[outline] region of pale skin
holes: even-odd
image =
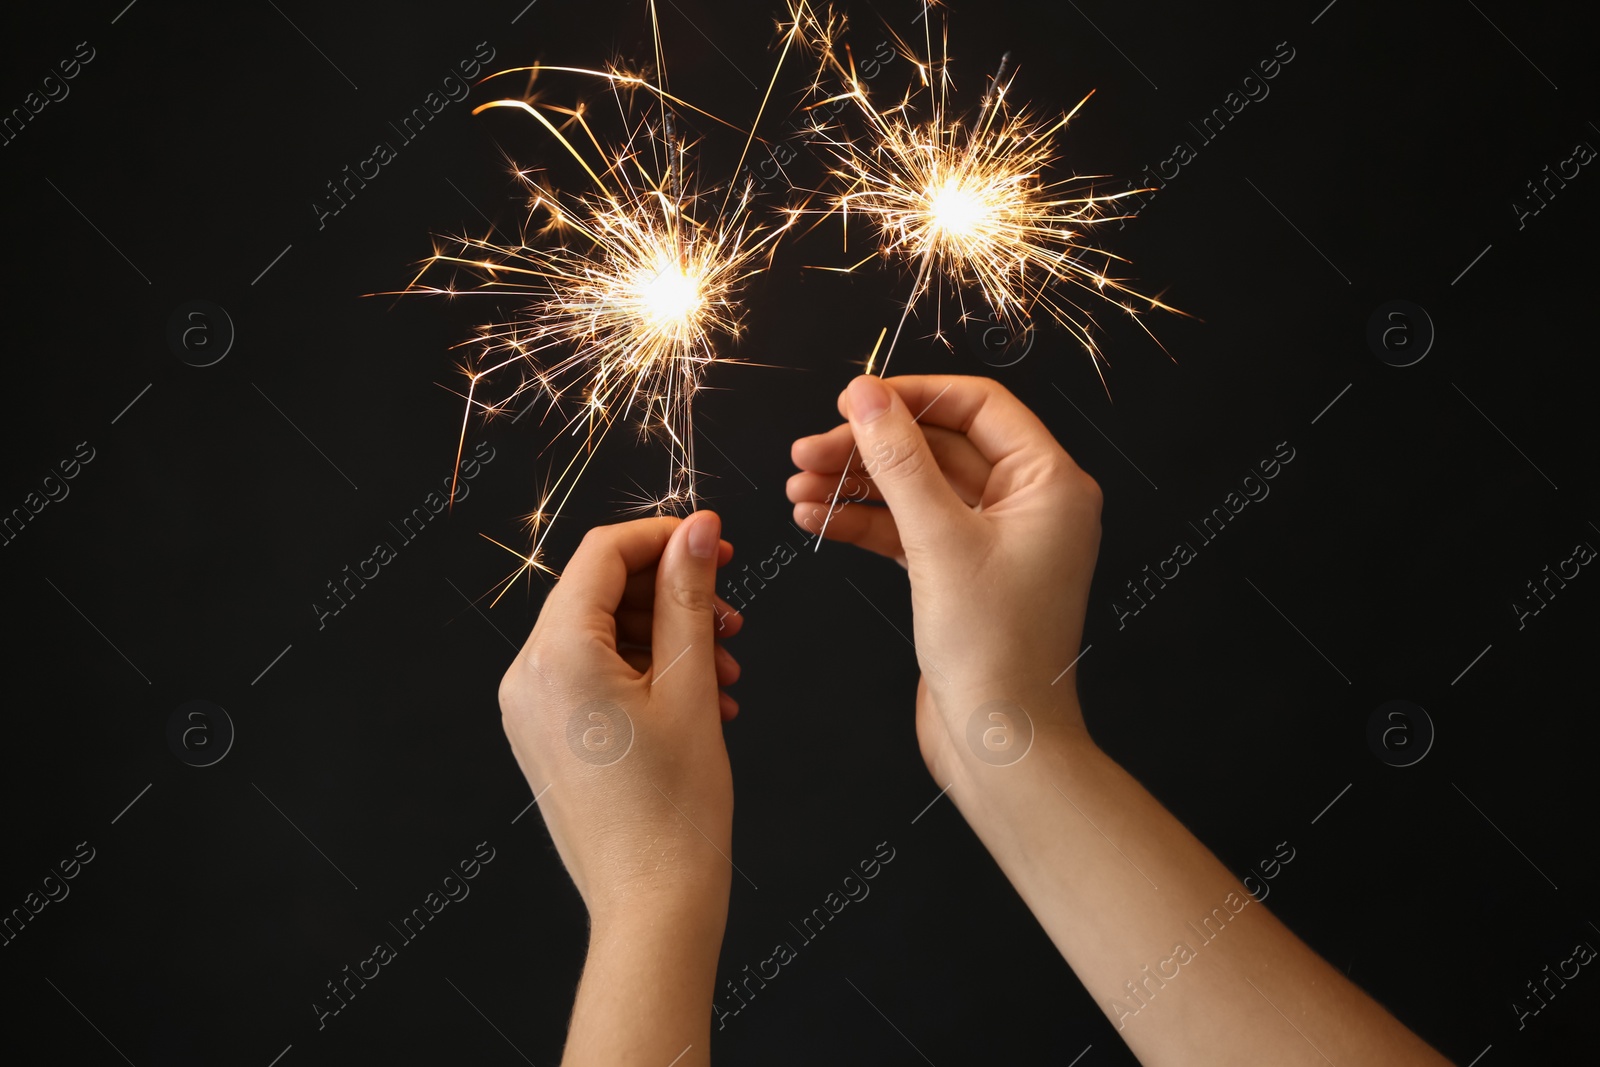
[[[825,535],[897,561],[910,575],[915,647],[922,675],[914,700],[916,733],[923,759],[1141,1064],[1447,1064],[1444,1059],[1301,942],[1139,784],[1096,746],[1085,726],[1072,670],[1060,673],[1078,654],[1100,532],[1101,491],[1033,414],[1001,385],[978,377],[862,377],[838,398],[844,424],[795,442],[788,495],[804,528],[819,529],[854,445],[855,503],[834,510]],[[717,642],[743,623],[714,597],[715,568],[731,555],[714,514],[646,520],[592,531],[548,599],[533,633],[500,687],[507,734],[534,791],[558,849],[591,912],[591,946],[569,1033],[565,1064],[707,1063],[715,973],[731,881],[731,783],[720,725],[738,709],[720,689],[737,677],[737,666]],[[571,710],[598,697],[627,708],[636,734],[627,757],[600,768],[573,756],[565,731]],[[1015,763],[985,757],[967,742],[970,718],[993,701],[1008,701],[1007,730],[1031,723],[1032,747]],[[700,558],[686,551],[696,530],[715,549]]]

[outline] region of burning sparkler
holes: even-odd
[[[583,436],[583,446],[566,461],[526,520],[532,536],[528,553],[515,551],[522,565],[501,584],[500,596],[526,571],[545,570],[541,549],[558,515],[614,424],[636,420],[640,437],[664,442],[668,468],[665,493],[646,500],[643,510],[692,510],[697,500],[692,404],[708,365],[730,361],[718,347],[740,337],[742,312],[737,296],[744,281],[768,264],[778,238],[796,219],[793,210],[769,225],[752,217],[752,188],[728,185],[719,202],[698,191],[690,162],[693,148],[678,135],[675,108],[707,115],[641,74],[536,65],[499,73],[526,72],[531,79],[546,71],[571,73],[605,80],[624,115],[635,92],[647,92],[660,107],[656,115],[635,126],[620,148],[605,149],[582,107],[562,107],[533,98],[498,99],[474,109],[517,108],[532,116],[585,171],[593,187],[581,194],[565,195],[516,170],[531,194],[527,222],[519,242],[460,236],[449,253],[436,250],[405,292],[416,294],[514,296],[522,305],[513,320],[481,326],[471,344],[476,354],[462,369],[467,379],[461,442],[474,411],[486,417],[543,404],[546,416],[575,401],[561,428],[569,436]],[[440,269],[463,272],[476,281],[469,286],[426,284],[422,277]],[[513,367],[520,371],[520,382],[492,403],[480,397]],[[658,70],[662,69],[659,24],[655,25]]]
[[[668,468],[665,493],[644,499],[644,510],[692,509],[697,501],[692,405],[709,365],[727,360],[718,348],[741,335],[740,288],[770,262],[778,239],[807,208],[789,208],[770,224],[753,218],[751,184],[728,183],[717,204],[697,190],[690,163],[693,146],[678,137],[675,115],[690,111],[723,122],[667,92],[657,11],[651,2],[658,82],[638,72],[547,66],[513,68],[529,75],[530,94],[481,104],[473,113],[506,106],[527,112],[584,169],[592,187],[576,195],[562,193],[515,170],[531,192],[528,217],[518,242],[461,236],[427,259],[406,293],[514,297],[521,309],[510,321],[480,326],[467,364],[461,442],[474,411],[490,418],[516,407],[562,413],[564,433],[584,438],[527,517],[532,546],[505,582],[500,595],[523,573],[546,568],[541,551],[556,519],[615,422],[636,420],[640,437],[664,442]],[[913,308],[935,287],[953,286],[967,321],[966,290],[975,288],[995,318],[1013,330],[1029,328],[1037,307],[1083,343],[1099,371],[1103,358],[1092,336],[1093,315],[1075,299],[1081,292],[1111,301],[1137,317],[1134,300],[1171,312],[1159,299],[1140,295],[1109,274],[1119,257],[1082,240],[1085,229],[1116,218],[1110,203],[1145,190],[1097,196],[1089,176],[1049,182],[1043,174],[1056,159],[1055,139],[1084,103],[1052,122],[1037,122],[1025,108],[1012,112],[1005,103],[1014,75],[1004,61],[970,123],[951,112],[948,41],[938,62],[922,59],[896,34],[896,49],[917,66],[919,80],[898,104],[881,110],[872,101],[841,38],[846,23],[829,9],[819,14],[807,0],[792,0],[781,54],[740,157],[742,167],[790,47],[800,43],[820,57],[812,94],[821,98],[824,78],[837,80],[841,89],[812,107],[854,102],[867,132],[854,138],[841,125],[816,121],[812,138],[832,153],[837,185],[825,213],[865,216],[880,236],[876,256],[914,263],[915,282],[881,364],[875,348],[867,369],[885,370]],[[531,96],[532,78],[558,72],[603,80],[626,117],[632,97],[643,91],[660,109],[632,128],[619,147],[605,148],[582,107],[562,107]],[[514,366],[521,381],[493,402],[481,398]],[[453,272],[444,285],[421,280],[440,269]],[[917,120],[915,98],[925,92],[925,118]],[[457,287],[459,272],[475,280]]]
[[[875,258],[898,259],[912,265],[915,279],[894,335],[879,362],[875,351],[866,372],[885,371],[912,310],[932,289],[939,322],[934,333],[942,339],[943,286],[948,282],[960,302],[962,322],[972,319],[964,292],[975,288],[992,316],[1014,336],[1031,328],[1036,309],[1061,326],[1086,349],[1104,386],[1104,357],[1094,338],[1094,313],[1079,300],[1085,295],[1117,305],[1138,322],[1141,311],[1156,309],[1183,314],[1155,297],[1139,294],[1111,274],[1125,259],[1090,242],[1085,234],[1095,226],[1120,219],[1114,201],[1149,190],[1098,195],[1092,187],[1104,174],[1050,180],[1045,173],[1059,156],[1056,139],[1093,93],[1055,120],[1039,121],[1026,106],[1013,110],[1006,103],[1015,75],[1007,54],[970,120],[952,109],[947,32],[935,61],[931,28],[926,28],[926,60],[895,33],[897,51],[918,68],[919,79],[893,107],[875,105],[842,37],[846,20],[829,10],[818,13],[804,0],[796,0],[789,12],[819,62],[814,94],[824,96],[824,79],[838,85],[812,108],[851,100],[866,130],[853,137],[841,123],[815,123],[811,138],[834,157],[830,173],[839,190],[832,195],[826,213],[864,217],[878,234],[878,249],[847,272]]]

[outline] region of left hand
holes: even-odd
[[[1088,740],[1072,679],[1061,669],[1078,658],[1100,534],[1101,492],[1032,411],[997,381],[966,376],[903,376],[884,380],[862,374],[838,398],[839,411],[848,421],[822,434],[798,439],[791,452],[800,471],[786,485],[797,522],[816,532],[833,508],[825,534],[895,560],[909,570],[914,646],[924,672],[917,692],[917,734],[927,767],[942,786],[992,766],[971,740],[972,719],[997,699],[1019,708],[1046,748]],[[848,462],[859,487],[847,506],[829,504]],[[958,788],[951,793],[960,802],[977,791]]]
[[[737,713],[737,704],[720,688],[736,680],[740,668],[717,639],[737,632],[744,621],[715,594],[716,571],[732,557],[732,545],[720,539],[720,519],[712,512],[698,512],[685,519],[659,516],[590,530],[549,596],[525,645],[502,680],[499,693],[504,728],[519,765],[536,795],[551,836],[597,927],[637,912],[659,913],[658,905],[726,908],[731,875],[732,781],[721,725]]]

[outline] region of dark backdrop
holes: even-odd
[[[640,1],[214,6],[111,2],[47,7],[4,33],[0,106],[68,93],[6,131],[7,336],[0,509],[24,509],[1,550],[8,616],[4,911],[57,894],[0,947],[8,1041],[43,1063],[556,1062],[584,945],[584,915],[501,735],[494,688],[545,595],[541,582],[473,607],[513,561],[478,535],[514,539],[551,441],[531,420],[472,429],[494,452],[451,517],[436,521],[321,629],[313,603],[449,473],[461,414],[449,350],[487,316],[481,304],[362,296],[403,286],[434,233],[515,225],[522,208],[502,158],[561,167],[559,153],[527,117],[451,103],[409,144],[387,129],[485,41],[499,66],[648,56],[648,11]],[[1105,529],[1078,684],[1099,741],[1242,876],[1288,843],[1267,903],[1317,949],[1458,1063],[1527,1063],[1585,1046],[1600,984],[1586,969],[1518,1028],[1526,983],[1600,937],[1593,865],[1593,615],[1600,582],[1581,561],[1599,542],[1588,327],[1600,175],[1526,188],[1599,139],[1591,42],[1561,4],[1324,2],[1149,6],[1082,4],[957,3],[949,13],[958,84],[968,102],[1007,48],[1021,66],[1013,97],[1057,110],[1098,89],[1065,139],[1062,171],[1138,178],[1187,142],[1195,154],[1126,229],[1103,234],[1148,287],[1202,320],[1150,319],[1172,356],[1108,315],[1109,399],[1081,350],[1047,329],[1015,366],[990,370],[959,332],[948,350],[913,331],[893,370],[994,374],[1034,407],[1106,492]],[[794,561],[749,604],[741,719],[727,731],[737,786],[736,878],[721,978],[760,960],[881,841],[896,851],[881,877],[716,1037],[719,1059],[779,1063],[1132,1062],[1117,1036],[956,814],[921,766],[910,725],[914,673],[904,575],[885,562],[834,545]],[[783,494],[791,438],[833,424],[833,402],[908,284],[892,271],[844,278],[801,270],[838,257],[832,228],[792,245],[750,290],[744,366],[716,367],[699,408],[706,493],[748,561],[793,535]],[[661,17],[675,91],[747,122],[771,68],[775,4],[668,0]],[[320,1031],[312,1003],[484,841],[493,861],[378,978]],[[1256,501],[1140,610],[1125,589],[1284,441],[1295,457]],[[554,562],[659,468],[612,449],[549,543]],[[1294,59],[1208,144],[1193,126],[1283,43]],[[335,216],[312,206],[381,139],[398,155]],[[884,38],[871,3],[855,3],[860,51]],[[709,136],[704,171],[727,175],[737,145]],[[876,10],[908,33],[918,4]]]

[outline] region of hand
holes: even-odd
[[[732,781],[720,724],[737,714],[737,704],[718,688],[736,681],[740,668],[716,637],[733,635],[744,621],[715,595],[716,569],[732,558],[732,545],[719,539],[720,519],[702,511],[684,519],[660,516],[589,531],[544,604],[532,633],[501,682],[499,696],[505,730],[517,761],[535,794],[554,842],[598,929],[625,925],[628,916],[661,916],[665,910],[715,911],[725,919],[731,868]]]
[[[795,443],[792,456],[803,471],[788,482],[799,523],[819,530],[854,440],[861,458],[856,498],[833,515],[826,534],[900,560],[910,574],[916,648],[924,671],[916,701],[918,737],[925,760],[1075,972],[1144,1064],[1343,1062],[1444,1065],[1444,1061],[1279,923],[1224,866],[1143,788],[1087,738],[1068,666],[1077,657],[1100,528],[1101,491],[1019,401],[995,382],[960,377],[859,378],[839,400],[848,424]],[[1011,700],[1027,710],[1040,756],[1001,769],[967,733],[976,712],[991,700]],[[1231,927],[1200,964],[1211,977],[1171,985],[1167,968],[1192,959],[1177,952],[1155,965],[1161,976],[1137,994],[1127,975],[1149,974],[1152,946],[1209,944],[1191,917],[1208,914]],[[1258,997],[1247,996],[1246,978],[1258,983]]]
[[[923,670],[917,701],[918,741],[930,770],[942,784],[953,781],[975,756],[967,741],[968,718],[985,702],[1004,699],[1023,705],[1036,732],[1084,733],[1073,675],[1059,676],[1078,654],[1100,531],[1101,493],[1096,482],[1076,465],[1036,416],[999,383],[974,377],[908,376],[885,380],[861,375],[838,398],[847,423],[793,443],[792,458],[801,470],[786,485],[797,522],[814,533],[820,529],[854,443],[858,488],[846,493],[863,501],[836,508],[826,528],[826,539],[849,542],[899,561],[910,573],[916,651]]]

